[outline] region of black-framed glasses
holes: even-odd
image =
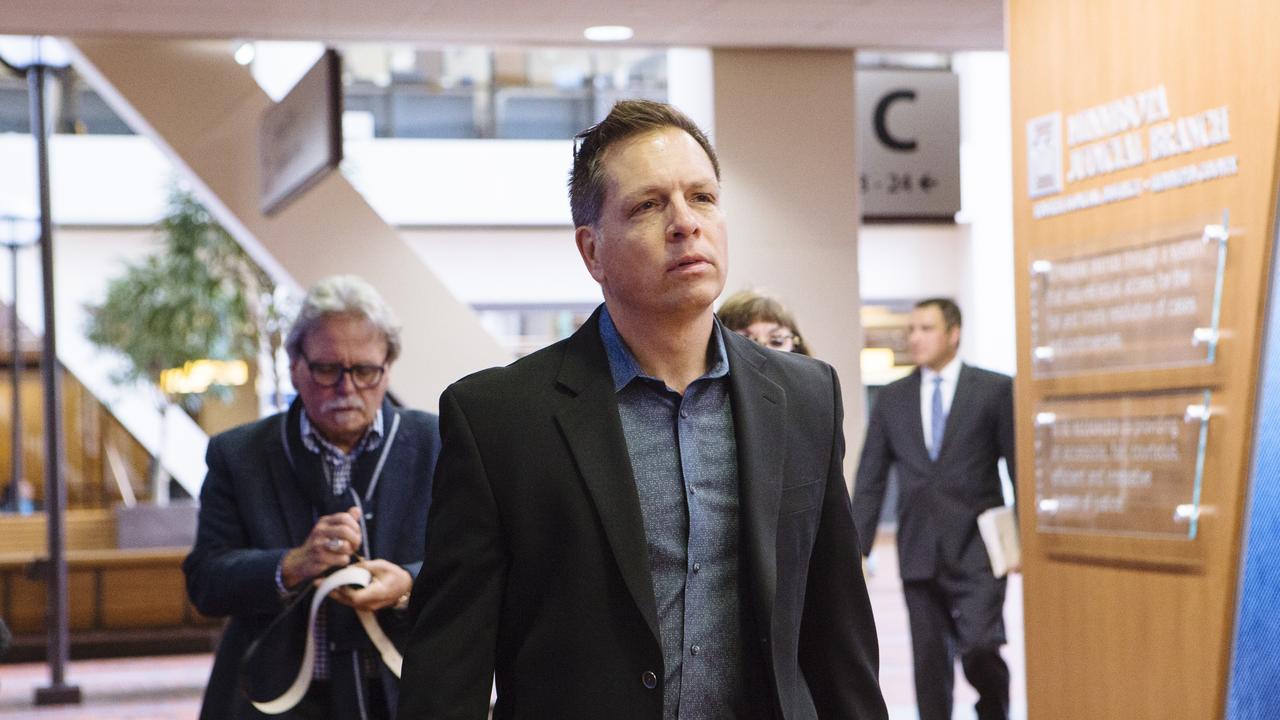
[[[800,337],[789,332],[785,331],[777,331],[763,337],[758,337],[749,333],[744,329],[735,332],[759,345],[775,349],[784,350],[782,349],[790,350],[791,348],[800,344]]]
[[[341,383],[344,375],[349,375],[356,388],[363,389],[368,389],[376,386],[380,381],[385,370],[385,363],[381,365],[360,364],[345,366],[339,363],[329,363],[311,362],[304,354],[303,358],[313,381],[323,387],[335,387]]]

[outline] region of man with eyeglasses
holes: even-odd
[[[404,614],[413,580],[420,567],[433,470],[439,449],[437,416],[393,406],[386,398],[390,367],[400,352],[400,327],[374,288],[353,275],[324,278],[308,291],[286,341],[292,382],[299,395],[287,411],[215,436],[210,442],[195,545],[184,563],[188,592],[195,607],[206,616],[231,616],[218,650],[201,713],[202,720],[263,717],[237,688],[241,657],[292,599],[330,571],[353,563],[369,571],[373,580],[366,588],[342,587],[322,603],[317,619],[315,663],[306,695],[280,718],[395,718],[397,679],[381,662],[354,610],[373,611],[392,642],[401,643],[408,630]],[[297,665],[281,672],[298,673]]]

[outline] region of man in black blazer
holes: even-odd
[[[485,718],[496,678],[495,719],[886,718],[877,680],[878,652],[873,620],[855,549],[857,540],[840,466],[844,448],[840,389],[831,367],[808,358],[763,349],[716,324],[712,304],[725,284],[727,247],[716,157],[704,134],[677,110],[655,102],[619,102],[604,121],[579,136],[570,190],[579,250],[590,273],[602,286],[605,302],[573,336],[502,369],[486,370],[449,386],[441,398],[442,449],[428,530],[424,567],[412,595],[413,628],[405,659],[400,708],[403,718]]]
[[[980,720],[1008,717],[1009,671],[998,650],[1006,642],[1002,614],[1007,580],[995,577],[976,523],[980,512],[1005,504],[997,464],[1003,456],[1012,479],[1014,468],[1012,380],[1007,376],[962,364],[957,357],[961,331],[961,311],[951,300],[935,298],[919,302],[911,314],[908,345],[917,370],[882,389],[875,400],[856,478],[853,505],[863,556],[870,554],[890,468],[895,466],[899,484],[897,548],[912,637],[917,700],[922,720],[951,720],[955,658],[958,651],[966,677],[980,694],[977,710]]]
[[[356,554],[375,579],[366,589],[340,588],[322,604],[316,667],[306,697],[283,718],[394,718],[397,699],[396,678],[380,661],[351,608],[373,611],[392,642],[402,643],[407,635],[406,600],[421,562],[432,475],[439,448],[438,421],[435,415],[397,408],[386,400],[389,367],[400,353],[400,327],[373,288],[351,275],[324,279],[309,291],[287,340],[292,380],[299,397],[287,411],[212,437],[207,453],[208,473],[203,483],[196,543],[183,565],[190,599],[201,614],[231,617],[219,644],[201,712],[201,720],[223,720],[271,717],[255,711],[239,687],[240,658],[300,589],[327,570],[347,565]],[[278,669],[291,681],[299,670],[299,664]]]

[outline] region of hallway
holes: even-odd
[[[84,697],[84,705],[52,708],[35,708],[32,704],[34,689],[47,683],[48,671],[43,664],[0,665],[0,719],[77,720],[195,720],[212,655],[198,655],[82,661],[72,662],[68,672],[69,681],[79,685]],[[882,536],[874,553],[876,572],[869,580],[869,589],[876,616],[881,649],[881,683],[890,711],[890,720],[915,720],[909,637],[892,536]],[[1025,667],[1023,649],[1021,576],[1011,579],[1006,607],[1006,621],[1010,642],[1004,651],[1013,676],[1012,720],[1026,720]],[[973,720],[972,704],[977,697],[960,675],[957,679],[957,698],[955,720]]]

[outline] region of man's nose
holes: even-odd
[[[700,224],[697,216],[687,202],[682,197],[677,197],[669,205],[670,218],[667,233],[668,239],[677,240],[685,238],[695,234],[700,230]]]
[[[349,370],[344,370],[341,375],[338,382],[333,388],[343,394],[354,394],[357,390],[352,372]]]

